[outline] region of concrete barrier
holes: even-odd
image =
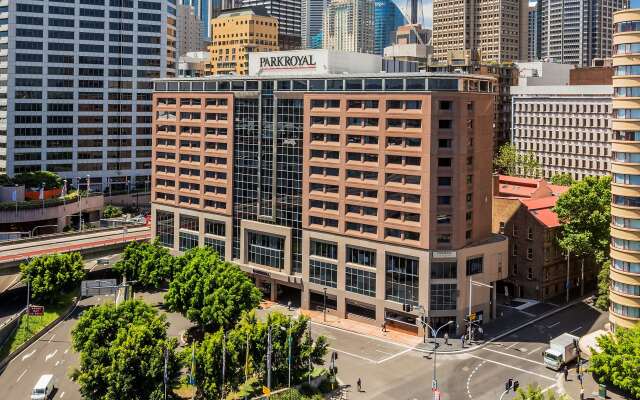
[[[39,339],[45,334],[57,325],[57,324],[71,315],[77,306],[79,300],[76,296],[72,303],[64,313],[37,333],[2,360],[0,360],[0,373],[2,373],[8,364],[23,351],[34,343]]]
[[[4,322],[0,326],[0,348],[2,348],[7,341],[11,336],[13,332],[17,329],[21,316],[25,313],[26,309],[23,309],[17,314],[13,316],[8,320]]]

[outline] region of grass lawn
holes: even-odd
[[[55,303],[50,305],[45,305],[44,309],[45,311],[43,316],[29,316],[27,325],[27,315],[22,316],[17,329],[0,350],[0,359],[2,359],[15,350],[26,341],[49,324],[55,320],[63,313],[67,310],[68,306],[72,303],[73,297],[78,295],[77,291],[72,291],[61,296],[59,300]]]

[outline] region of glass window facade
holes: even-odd
[[[217,239],[205,236],[204,241],[204,245],[213,248],[220,256],[222,258],[226,259],[225,242],[222,240]]]
[[[248,261],[252,263],[269,267],[281,269],[284,267],[284,238],[255,232],[248,232]]]
[[[484,272],[483,271],[483,257],[476,257],[468,259],[467,258],[466,265],[466,274],[468,275],[472,275],[480,273]]]
[[[457,279],[457,262],[452,261],[450,262],[431,262],[431,279]]]
[[[312,255],[330,259],[337,259],[337,244],[323,241],[315,240],[310,240],[310,254]]]
[[[640,285],[633,285],[620,282],[611,279],[611,289],[614,291],[634,296],[640,296]]]
[[[627,317],[636,318],[640,318],[640,307],[635,307],[623,305],[613,302],[611,302],[611,308],[614,313]]]
[[[349,246],[347,246],[346,251],[346,261],[349,263],[361,265],[369,267],[376,267],[376,253],[374,250],[370,250]]]
[[[311,259],[309,262],[310,269],[309,274],[309,280],[314,283],[329,287],[336,288],[337,286],[337,265],[335,264]]]
[[[386,254],[386,261],[385,299],[403,304],[410,304],[414,306],[418,306],[419,266],[419,261],[416,259],[408,258],[396,255]]]
[[[346,267],[346,278],[345,289],[350,292],[361,294],[373,297],[375,297],[376,289],[376,273],[371,271],[366,271],[356,268]]]
[[[199,235],[185,232],[179,232],[179,251],[186,251],[193,248],[198,247],[198,236]]]
[[[174,246],[174,214],[170,212],[158,211],[157,210],[156,215],[157,220],[156,225],[157,235],[161,244],[166,247],[173,248]]]
[[[302,165],[303,99],[284,99],[274,100],[273,93],[274,81],[260,81],[260,99],[234,99],[234,110],[233,227],[233,258],[240,258],[240,220],[258,221],[291,228],[292,236],[292,250],[291,259],[293,272],[301,272],[302,231],[301,227]]]
[[[457,284],[430,284],[430,309],[435,311],[450,310],[456,310],[457,288]]]

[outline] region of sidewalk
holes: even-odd
[[[562,374],[558,374],[558,389],[560,393],[565,393],[572,399],[579,400],[581,387],[579,380],[577,378],[576,369],[575,367],[570,369],[568,380],[565,382]],[[598,394],[598,384],[589,372],[583,373],[584,400],[598,400],[602,399]],[[607,387],[607,399],[616,400],[628,400],[629,398],[623,395],[613,392],[611,388]],[[589,363],[585,360],[582,365],[581,370],[583,371],[588,368]]]

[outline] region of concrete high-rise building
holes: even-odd
[[[301,5],[301,48],[321,48],[322,46],[321,40],[323,25],[323,15],[324,11],[328,6],[331,0],[302,0]],[[320,41],[319,46],[317,38],[318,34],[320,37]]]
[[[224,11],[211,21],[214,31],[213,40],[209,49],[211,57],[211,75],[226,74],[237,74],[242,75],[248,72],[249,53],[256,52],[278,50],[278,20],[268,14],[263,7],[243,7]]]
[[[612,195],[611,213],[612,217],[611,231],[610,308],[609,318],[613,327],[631,327],[640,323],[640,124],[640,81],[637,77],[640,73],[640,61],[636,55],[640,48],[640,9],[630,9],[613,13],[613,63],[614,67],[613,82],[614,91],[613,104],[613,127],[611,171],[613,176],[611,191]]]
[[[196,16],[199,19],[201,26],[202,41],[210,42],[213,34],[210,21],[218,16],[222,10],[232,8],[234,7],[233,0],[180,0],[183,5],[191,6],[193,9]]]
[[[237,0],[244,7],[263,7],[269,15],[277,19],[278,23],[278,45],[281,50],[296,49],[300,48],[301,42],[301,0]]]
[[[384,48],[393,44],[395,40],[396,31],[399,27],[408,23],[406,18],[395,3],[391,0],[375,0],[374,17],[374,25],[375,37],[374,50],[375,54],[383,54]]]
[[[176,52],[178,57],[182,56],[187,53],[201,51],[205,50],[209,43],[204,41],[203,38],[202,25],[200,20],[195,14],[192,6],[177,4],[177,35]]]
[[[432,52],[431,43],[431,29],[424,28],[420,25],[407,24],[409,25],[400,26],[396,31],[394,43],[384,49],[384,58],[392,60],[412,62],[417,63],[419,69],[426,69],[431,57]]]
[[[471,311],[484,321],[495,318],[495,289],[475,287],[469,311],[469,280],[492,284],[507,277],[507,239],[491,233],[491,164],[494,85],[494,78],[467,74],[379,73],[380,56],[322,50],[306,50],[295,52],[251,53],[249,76],[219,76],[207,79],[156,81],[155,106],[155,165],[152,207],[153,235],[177,253],[201,245],[213,246],[224,258],[238,264],[272,300],[291,301],[309,310],[326,303],[328,313],[420,334],[419,315],[428,315],[432,326],[438,327],[454,319],[449,333],[464,331],[464,318]]]
[[[529,6],[528,15],[528,61],[535,61],[540,59],[541,45],[541,24],[540,1],[534,5]]]
[[[540,57],[556,63],[571,64],[586,67],[591,66],[593,58],[611,58],[612,38],[612,13],[623,8],[629,0],[539,0],[541,25],[541,52]]]
[[[528,56],[527,44],[528,40],[528,0],[433,0],[433,61],[438,64],[461,65],[470,65],[475,63],[502,62],[526,60]]]
[[[323,19],[323,48],[333,50],[367,53],[375,53],[375,5],[374,0],[332,0],[328,7],[326,8]]]
[[[131,184],[143,188],[149,183],[151,162],[152,79],[175,76],[176,10],[172,2],[165,0],[150,0],[143,2],[123,0],[109,3],[94,2],[90,5],[52,2],[22,2],[10,1],[0,8],[0,68],[3,77],[0,81],[2,95],[0,117],[0,170],[11,175],[22,172],[45,170],[56,172],[72,183],[90,181],[94,190],[124,189]]]

